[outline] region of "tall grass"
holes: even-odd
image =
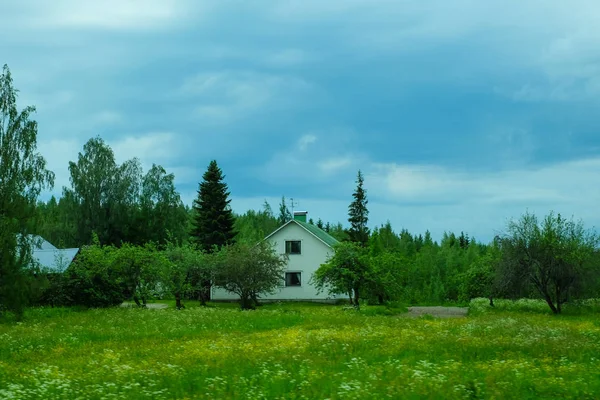
[[[35,309],[29,311],[24,322],[0,324],[0,398],[17,399],[329,399],[439,398],[450,399],[475,398],[529,399],[548,398],[596,398],[600,390],[600,326],[596,316],[554,316],[538,311],[525,312],[498,301],[497,310],[487,310],[479,300],[472,303],[473,314],[461,319],[411,318],[405,315],[382,315],[381,308],[366,307],[360,312],[344,310],[342,306],[327,306],[288,304],[268,304],[255,311],[243,312],[231,307],[190,307],[184,310],[149,310],[118,308],[105,310]]]

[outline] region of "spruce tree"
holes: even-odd
[[[192,238],[202,250],[209,253],[218,248],[234,243],[236,234],[234,227],[235,218],[231,209],[228,188],[227,184],[223,182],[224,178],[222,171],[218,166],[216,160],[212,160],[203,176],[203,182],[199,184],[198,197],[193,203],[194,217],[193,225],[191,234]]]
[[[359,243],[363,246],[367,246],[369,237],[369,230],[367,226],[368,218],[368,211],[367,206],[368,202],[366,194],[366,191],[363,186],[364,184],[364,177],[359,169],[357,177],[357,187],[353,195],[354,200],[352,202],[349,207],[349,216],[350,228],[348,231],[350,241]]]
[[[316,225],[318,228],[323,230],[324,229],[324,225],[322,220],[323,219],[319,218],[316,224]]]

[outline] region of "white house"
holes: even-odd
[[[333,246],[339,242],[326,232],[311,224],[307,223],[307,211],[294,212],[294,218],[283,225],[265,238],[272,243],[276,250],[281,254],[287,254],[288,258],[287,268],[280,288],[275,294],[261,294],[261,300],[289,300],[322,301],[337,299],[337,296],[331,295],[326,292],[318,293],[316,288],[310,282],[312,274],[324,263],[333,252]],[[220,288],[213,288],[211,292],[211,300],[220,301],[239,300],[237,295]]]

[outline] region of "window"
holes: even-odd
[[[286,272],[285,277],[285,285],[286,287],[293,286],[301,286],[301,272]]]
[[[285,250],[286,254],[301,254],[301,241],[286,241],[285,244]]]

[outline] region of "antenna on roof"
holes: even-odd
[[[292,217],[294,214],[294,207],[297,206],[298,206],[298,202],[296,202],[295,203],[294,198],[290,198],[291,211]]]

